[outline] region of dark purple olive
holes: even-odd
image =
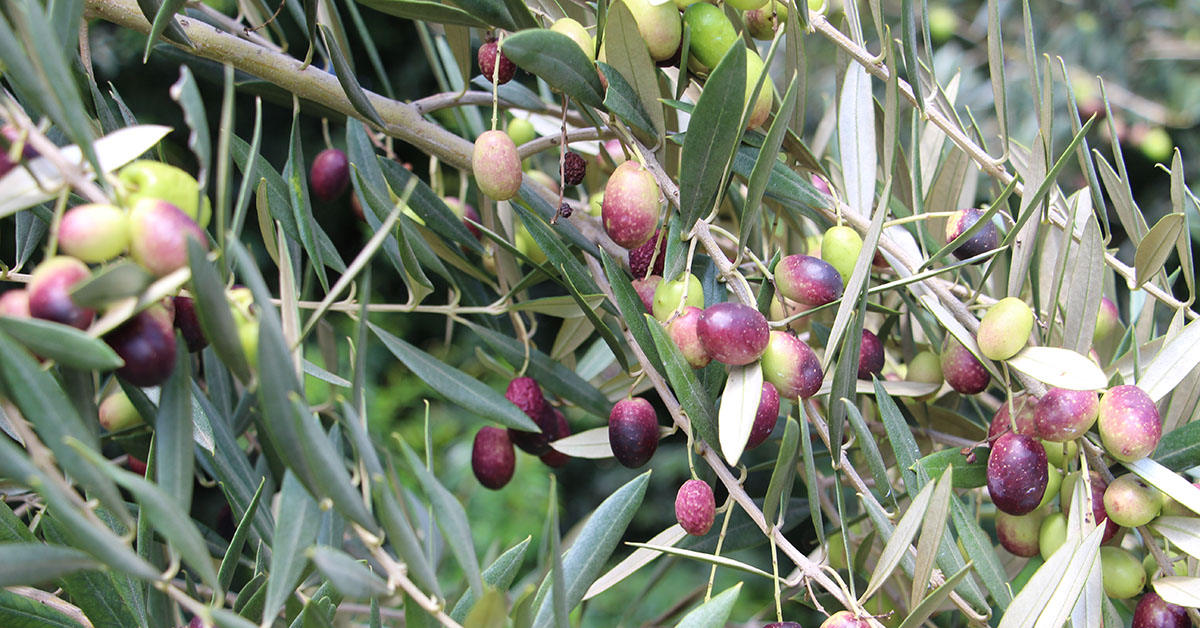
[[[473,442],[472,455],[472,469],[477,480],[486,488],[497,490],[506,485],[512,478],[515,468],[515,451],[506,431],[497,427],[485,426],[478,431]]]
[[[333,201],[342,195],[348,187],[350,180],[350,170],[347,155],[341,150],[334,148],[328,148],[319,153],[313,162],[310,171],[310,187],[315,196],[324,201]]]
[[[1039,399],[1028,394],[1014,396],[1011,405],[1016,417],[1016,433],[1023,434],[1034,437],[1038,436],[1035,424],[1035,409]],[[1005,400],[991,422],[988,435],[989,439],[997,437],[1004,432],[1012,429],[1010,418],[1010,404]]]
[[[567,437],[572,433],[564,415],[559,409],[547,406],[551,416],[544,427],[548,443]],[[560,468],[566,465],[570,458],[569,456],[551,448],[539,457],[543,463],[553,468]]]
[[[778,420],[780,404],[778,391],[773,384],[763,381],[762,394],[748,441],[745,447],[747,451],[755,448],[765,442],[772,432]]]
[[[841,298],[844,288],[840,273],[829,263],[817,257],[799,254],[785,256],[777,265],[774,274],[776,286],[780,294],[789,299],[811,306],[823,305]]]
[[[945,380],[953,389],[963,394],[975,394],[985,391],[990,381],[990,375],[984,366],[971,352],[952,336],[948,335],[946,348],[942,355],[942,369]]]
[[[1076,439],[1086,433],[1096,421],[1099,403],[1096,391],[1086,391],[1051,388],[1038,402],[1035,411],[1035,423],[1038,436],[1045,440],[1060,443]]]
[[[859,354],[858,378],[868,380],[881,374],[885,361],[884,349],[881,340],[872,332],[863,328]]]
[[[496,39],[487,39],[477,52],[477,59],[481,73],[490,83],[494,79],[497,85],[501,85],[511,81],[516,71],[516,65],[501,52]]]
[[[617,461],[628,468],[638,468],[644,465],[651,459],[657,448],[659,439],[659,428],[656,415],[650,403],[642,398],[633,398],[620,401],[615,404],[610,414],[608,429],[610,446]]]
[[[208,345],[208,341],[204,334],[196,313],[194,300],[189,297],[177,296],[172,299],[174,310],[174,327],[180,330],[190,353],[198,352]]]
[[[661,236],[661,230],[656,230],[653,236],[645,243],[629,251],[628,258],[631,271],[635,280],[643,278],[649,275],[662,275],[664,268],[666,253],[666,238]]]
[[[987,466],[987,487],[992,500],[1000,511],[1016,516],[1024,515],[1034,511],[1039,504],[1046,489],[1048,478],[1048,464],[1045,451],[1035,438],[1021,434],[1009,433],[1001,436],[993,443]]]
[[[999,232],[995,225],[989,222],[954,250],[952,254],[960,260],[965,260],[990,251],[996,248],[999,242]],[[980,220],[985,211],[978,208],[972,208],[957,211],[946,223],[945,233],[946,243],[951,242]]]
[[[765,625],[764,628],[803,628],[798,622],[784,621],[782,622],[776,622],[769,624]]]
[[[1188,628],[1190,624],[1185,608],[1166,602],[1156,592],[1150,591],[1144,594],[1137,604],[1133,615],[1132,628]]]
[[[720,362],[731,365],[744,365],[755,361],[760,357],[767,346],[770,336],[770,330],[765,317],[757,310],[744,304],[727,302],[715,304],[705,309],[699,318],[697,329],[700,340],[709,356]]]
[[[139,387],[155,386],[165,382],[172,372],[175,364],[176,348],[173,324],[168,311],[160,305],[155,305],[139,313],[104,336],[104,340],[126,363],[116,371],[118,376]]]
[[[45,261],[35,269],[28,285],[28,312],[34,318],[52,321],[86,330],[94,317],[94,311],[77,305],[71,300],[70,291],[74,285],[88,278],[90,274],[89,268],[78,259],[64,256],[56,256]]]
[[[529,377],[518,377],[511,381],[504,396],[517,406],[538,425],[542,432],[532,432],[508,428],[508,436],[516,446],[530,454],[539,456],[549,451],[547,431],[547,417],[552,418],[540,387],[534,379]]]

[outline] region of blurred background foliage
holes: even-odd
[[[1030,8],[1039,70],[1054,72],[1054,157],[1071,141],[1066,92],[1056,56],[1066,63],[1083,116],[1098,115],[1088,139],[1092,147],[1113,162],[1114,139],[1123,151],[1136,199],[1150,225],[1170,209],[1169,174],[1155,164],[1170,164],[1172,146],[1179,145],[1190,182],[1200,176],[1200,1],[1079,0],[1036,2]],[[486,491],[470,478],[470,438],[484,422],[441,400],[382,347],[369,345],[368,405],[371,430],[383,436],[395,431],[413,445],[429,439],[444,484],[462,498],[474,527],[484,563],[531,534],[535,548],[541,545],[550,483],[546,467],[522,452],[514,480],[503,492]],[[185,60],[207,89],[202,89],[211,128],[217,129],[220,106],[220,68],[160,45],[143,65],[144,35],[96,21],[88,34],[97,83],[105,90],[110,83],[140,122],[170,125],[176,129],[161,146],[165,160],[194,171],[183,115],[167,94]],[[977,120],[993,155],[999,154],[986,49],[987,2],[973,1],[929,3],[934,74],[943,86],[957,79],[957,112]],[[698,564],[668,558],[619,585],[620,594],[602,596],[589,605],[589,625],[642,625],[678,604],[686,609],[704,590],[695,588],[696,577],[671,578],[672,570],[708,570]],[[423,25],[358,8],[380,53],[394,97],[407,101],[442,91],[430,66]],[[375,317],[389,332],[421,344],[422,348],[501,390],[509,376],[477,359],[478,338],[437,315],[405,314]],[[1000,2],[1005,35],[1010,134],[1015,141],[1029,146],[1037,130],[1020,2]],[[556,473],[565,531],[576,525],[601,499],[639,473],[619,466],[613,461],[573,460]],[[642,542],[672,524],[674,490],[688,475],[684,440],[680,434],[665,441],[651,464],[656,476],[626,538]],[[819,36],[805,39],[808,67],[805,139],[819,152],[834,112],[839,68],[846,64],[833,46]],[[352,215],[349,194],[337,202],[314,204],[314,214],[348,260],[370,234]],[[265,92],[261,156],[279,169],[286,159],[291,103],[287,94]],[[319,112],[301,118],[302,139],[309,162],[325,146],[327,138]],[[356,37],[350,37],[362,87],[385,93]],[[235,127],[241,136],[249,133],[255,116],[251,90],[238,90]],[[404,302],[404,284],[379,271],[374,289],[377,302]],[[772,606],[761,594],[767,587],[753,587],[742,592],[735,617]],[[411,147],[396,144],[396,158],[428,179],[429,160]],[[763,545],[731,553],[732,557],[770,571],[770,550]],[[302,27],[285,8],[274,25],[292,42],[302,42]],[[797,524],[789,536],[805,552],[817,546],[811,526]],[[561,319],[542,317],[536,342],[548,348]],[[575,432],[604,424],[605,418],[567,411]],[[1087,185],[1074,161],[1060,180],[1067,193]],[[752,472],[772,463],[771,446],[747,456]],[[329,386],[309,377],[310,401],[328,400]],[[988,178],[981,179],[975,203],[986,203],[998,192]],[[720,591],[741,579],[742,574],[721,569],[713,590]],[[353,328],[345,316],[330,316],[336,337],[346,337]],[[328,119],[328,137],[341,148],[343,119]],[[212,9],[232,15],[238,8],[233,0],[204,0]],[[900,2],[883,2],[887,23],[899,24]],[[868,11],[863,13],[869,49],[879,50]],[[831,22],[843,27],[840,0],[834,0],[827,13]],[[1097,75],[1103,79],[1113,116],[1109,129]],[[748,493],[763,495],[768,474],[758,473]],[[1189,222],[1194,241],[1200,238],[1200,222],[1189,204]],[[558,160],[547,152],[534,163],[552,172]],[[342,373],[348,370],[351,358],[345,342],[339,344]],[[12,259],[13,238],[0,242],[0,258]],[[1117,225],[1109,248],[1121,246],[1125,240]],[[660,598],[653,604],[630,603],[643,594]],[[520,72],[517,79],[538,90],[535,78]],[[266,261],[261,241],[246,243]],[[447,114],[438,120],[453,130],[456,120]],[[443,573],[454,574],[453,560],[443,560]],[[1175,295],[1186,300],[1186,288],[1178,281]],[[210,19],[194,7],[187,10],[196,19]],[[540,574],[523,574],[529,587]],[[799,605],[785,602],[785,609],[801,613]],[[875,81],[876,97],[882,99],[882,83]],[[910,157],[909,138],[900,134]],[[321,361],[314,347],[308,358]]]

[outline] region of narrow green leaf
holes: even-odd
[[[890,576],[893,571],[905,557],[912,541],[915,537],[928,510],[935,485],[929,482],[913,499],[905,513],[901,518],[890,535],[871,576],[868,586],[860,595],[860,600],[869,599]],[[879,530],[881,536],[887,536],[884,530]]]
[[[642,502],[650,474],[646,471],[614,492],[600,504],[583,525],[563,560],[563,570],[566,589],[566,601],[569,609],[579,604],[588,588],[598,575],[623,535],[634,514]],[[553,624],[552,596],[547,596],[537,609],[532,624],[533,628],[545,628]]]
[[[51,606],[39,601],[28,598],[7,590],[0,590],[0,624],[10,628],[82,628],[82,626],[67,615]]]
[[[724,389],[718,415],[719,437],[722,455],[731,466],[736,466],[749,438],[762,397],[763,379],[761,366],[756,362],[742,367],[732,366]]]
[[[665,122],[662,105],[659,101],[660,89],[655,66],[632,12],[623,1],[609,4],[604,25],[604,46],[606,59],[619,76],[618,81],[626,81],[634,96],[634,101],[647,116],[649,127],[644,129],[651,137],[661,136],[665,127]],[[606,70],[605,74],[609,81],[605,105],[613,95],[614,77]]]
[[[733,44],[705,82],[705,86],[689,122],[689,132],[684,140],[680,165],[680,205],[682,213],[681,231],[689,232],[696,221],[714,208],[724,187],[725,172],[742,132],[742,115],[746,100],[746,47]]]
[[[98,449],[95,432],[84,423],[62,389],[49,373],[43,370],[29,353],[19,346],[7,333],[0,331],[0,377],[9,398],[36,430],[44,443],[48,446],[64,471],[96,497],[109,509],[117,513],[123,525],[132,527],[132,521],[114,484],[109,478],[94,473],[89,465],[79,458],[66,442],[68,438],[76,438],[92,450]],[[12,474],[8,477],[20,477],[21,474]]]
[[[131,260],[113,262],[95,271],[92,276],[72,286],[70,294],[73,302],[81,307],[98,308],[118,299],[138,296],[155,281],[155,277]],[[26,212],[17,217],[33,215]]]
[[[675,394],[691,423],[693,436],[704,440],[711,445],[719,443],[716,421],[713,411],[713,402],[697,378],[694,371],[684,358],[675,343],[658,322],[646,314],[644,320],[663,362],[667,377]]]
[[[319,471],[312,474],[320,498],[329,498],[339,513],[373,533],[378,530],[378,526],[364,504],[362,496],[353,483],[341,452],[332,444],[322,428],[318,418],[312,414],[304,400],[298,396],[292,395],[292,417],[303,456],[301,460],[288,461],[289,466],[295,467],[300,464]]]
[[[777,161],[777,155],[783,142],[798,101],[798,78],[793,76],[782,102],[782,106],[776,114],[747,182],[747,191],[743,214],[740,219],[739,242],[750,242],[750,236],[754,228],[759,225],[759,220],[762,210],[761,202],[770,176]]]
[[[392,489],[383,478],[376,478],[373,487],[376,512],[387,535],[387,539],[396,555],[407,564],[414,580],[425,591],[430,592],[437,596],[441,595],[437,577],[425,554],[424,550]]]
[[[386,14],[408,19],[445,24],[451,24],[482,28],[486,28],[488,24],[467,12],[452,6],[430,0],[355,0],[361,4]]]
[[[485,585],[492,590],[503,592],[508,590],[516,576],[523,562],[530,540],[530,536],[525,539],[499,556],[496,560],[483,571],[482,578]],[[451,619],[462,622],[474,606],[476,599],[469,589],[463,595],[455,605],[450,614]]]
[[[415,179],[416,183],[408,200],[408,205],[430,229],[448,240],[481,254],[485,251],[479,240],[475,238],[463,223],[434,191],[418,177],[398,163],[383,156],[378,156],[377,160],[388,186],[397,192],[408,188],[411,180]]]
[[[951,465],[954,469],[953,482],[954,488],[978,488],[986,485],[986,472],[987,462],[990,452],[989,448],[979,447],[972,450],[973,461],[971,462],[956,448],[942,450],[921,458],[917,463],[934,479],[938,479]]]
[[[37,355],[76,369],[106,371],[118,368],[124,365],[124,361],[103,341],[73,327],[41,319],[0,317],[0,329],[7,333]]]
[[[950,499],[952,499],[952,480],[954,473],[953,466],[949,466],[937,482],[921,527],[921,533],[917,546],[917,555],[913,575],[913,587],[909,607],[914,609],[925,596],[930,580],[937,551],[945,531]]]
[[[310,558],[317,569],[336,590],[347,598],[359,600],[377,598],[388,594],[388,585],[383,579],[376,575],[366,566],[344,552],[330,547],[320,546],[310,552]]]
[[[194,46],[174,16],[186,3],[181,0],[138,0],[139,5],[147,21],[151,23],[151,32],[147,39],[146,47],[143,58],[143,64],[147,61],[152,47],[159,42],[159,37],[165,33],[167,38],[173,41],[181,43],[190,48]]]
[[[267,620],[275,617],[293,592],[301,577],[307,562],[306,550],[315,543],[320,523],[320,508],[292,471],[286,471],[284,477],[279,499],[279,516],[276,523],[270,566],[270,577],[267,582],[262,618]]]
[[[1200,464],[1200,421],[1194,421],[1168,432],[1161,438],[1152,457],[1159,464],[1175,472],[1181,472]]]
[[[501,49],[515,64],[544,80],[550,85],[583,104],[597,108],[603,107],[603,89],[594,65],[572,39],[560,33],[546,29],[526,29],[502,40]]]
[[[466,574],[472,591],[477,597],[483,590],[478,561],[472,539],[470,525],[462,506],[458,501],[425,466],[398,433],[392,435],[400,445],[412,471],[416,475],[432,505],[434,517],[445,536],[452,552]]]
[[[604,62],[598,62],[598,66],[608,82],[608,87],[605,92],[604,105],[608,110],[633,128],[649,136],[655,133],[654,122],[640,101],[634,88],[616,68]],[[661,106],[657,109],[661,112]]]
[[[663,363],[659,356],[657,348],[648,328],[645,307],[624,271],[620,268],[616,260],[604,251],[601,258],[621,319],[627,326],[635,342],[645,355],[648,361],[661,373],[665,373]]]
[[[838,142],[848,207],[861,216],[865,216],[874,205],[877,153],[875,134],[876,128],[870,78],[864,66],[858,63],[850,63],[847,67],[843,81],[838,108]]]
[[[786,421],[784,433],[782,438],[778,455],[771,476],[763,506],[763,516],[765,521],[774,523],[776,515],[780,512],[782,504],[781,499],[789,499],[795,477],[799,453],[799,426],[795,419],[789,416]]]
[[[494,420],[506,426],[528,431],[538,431],[537,426],[515,405],[483,383],[459,370],[440,361],[414,346],[374,325],[369,323],[371,329],[393,355],[399,359],[415,374],[433,389],[451,401],[485,418]]]
[[[1135,287],[1140,288],[1156,274],[1160,271],[1170,255],[1176,248],[1176,244],[1186,225],[1185,215],[1181,213],[1165,214],[1146,235],[1138,245],[1135,255]]]
[[[951,514],[958,539],[963,545],[969,560],[975,565],[975,570],[980,577],[998,609],[1004,611],[1012,600],[1012,591],[1009,585],[1010,581],[1006,574],[994,547],[992,539],[980,526],[973,514],[957,497],[951,499]]]
[[[317,247],[315,232],[317,228],[313,217],[307,181],[307,169],[304,162],[304,156],[299,128],[300,113],[298,101],[293,97],[293,120],[291,128],[288,159],[282,175],[287,185],[289,199],[300,241],[323,288],[328,291],[329,285],[321,250]]]
[[[901,624],[899,628],[919,628],[931,615],[939,610],[957,585],[966,577],[971,570],[972,565],[969,563],[922,600],[919,604],[915,605],[913,609]]]
[[[219,589],[223,591],[229,590],[230,585],[235,574],[236,568],[241,557],[245,542],[250,533],[266,481],[261,481],[249,505],[243,513],[234,534],[224,555],[218,571],[218,579]]]
[[[0,566],[0,587],[43,584],[60,577],[77,571],[102,569],[103,565],[85,553],[72,548],[33,542],[24,543],[0,543],[0,550],[7,559]]]
[[[684,616],[675,628],[720,628],[725,626],[742,587],[742,582],[735,585],[704,603]]]
[[[171,98],[179,104],[183,112],[184,120],[189,129],[188,146],[196,157],[199,165],[197,177],[202,198],[206,189],[211,163],[211,140],[205,108],[196,80],[187,66],[183,64],[180,68],[180,77],[171,87],[169,91]],[[164,10],[168,4],[183,4],[177,0],[164,0]]]
[[[895,499],[887,474],[887,467],[878,448],[877,437],[871,433],[856,405],[850,400],[844,397],[840,400],[845,406],[848,419],[855,433],[858,444],[876,481],[876,487],[884,490],[884,496],[891,494],[895,504]]]
[[[382,128],[385,124],[365,92],[360,85],[353,69],[348,62],[340,46],[330,44],[333,35],[325,24],[319,25],[322,40],[330,55],[337,79],[351,104],[357,112],[377,127]]]
[[[162,389],[161,400],[155,418],[155,437],[154,442],[156,462],[154,472],[155,483],[186,513],[191,510],[194,460],[192,403],[190,386],[191,376],[191,358],[183,341],[179,338],[174,369]]]
[[[1064,272],[1070,273],[1063,329],[1063,347],[1082,353],[1091,349],[1097,317],[1103,293],[1104,247],[1097,222],[1094,217],[1089,217],[1080,236],[1080,242],[1073,249],[1075,263]]]
[[[471,15],[478,17],[489,24],[508,31],[514,31],[519,29],[505,4],[502,0],[452,0],[452,4],[456,5]],[[532,27],[537,27],[536,22]]]

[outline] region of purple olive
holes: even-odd
[[[952,336],[948,335],[946,347],[942,355],[942,369],[946,382],[955,390],[963,394],[975,394],[985,391],[990,381],[990,375],[981,362],[964,346]]]
[[[999,232],[993,223],[988,223],[953,251],[953,255],[960,260],[964,260],[977,256],[995,249],[999,243]],[[946,223],[945,233],[946,243],[951,242],[980,220],[986,211],[978,208],[972,208],[957,211]]]
[[[350,169],[347,155],[341,150],[334,148],[329,148],[320,152],[314,160],[310,170],[310,187],[316,197],[326,202],[335,200],[345,192],[350,182]]]
[[[655,412],[649,401],[642,398],[633,398],[616,402],[610,414],[608,429],[610,446],[617,461],[624,466],[630,468],[639,468],[649,461],[657,449],[659,438],[659,428]]]
[[[1133,619],[1131,628],[1187,628],[1191,625],[1185,608],[1165,601],[1156,592],[1150,591],[1144,594],[1138,602],[1133,613]]]
[[[692,368],[702,368],[710,363],[712,359],[699,335],[699,324],[703,313],[701,309],[687,305],[671,322],[668,327],[668,333]]]
[[[89,277],[90,272],[87,266],[77,259],[64,256],[56,256],[45,261],[35,269],[28,285],[28,312],[34,318],[52,321],[86,330],[94,317],[94,311],[77,305],[71,300],[70,292],[73,286]]]
[[[558,409],[551,406],[547,406],[552,418],[546,422],[546,436],[549,443],[565,438],[571,434],[570,427],[563,413]],[[566,465],[570,460],[569,456],[556,450],[551,448],[540,456],[541,462],[553,468],[560,468]]]
[[[205,336],[196,312],[194,300],[189,297],[177,296],[172,299],[174,310],[174,326],[179,329],[185,341],[189,352],[194,353],[200,351],[208,345],[208,340]]]
[[[1112,457],[1123,462],[1131,462],[1145,457],[1153,453],[1162,435],[1162,421],[1155,403],[1142,389],[1132,385],[1121,385],[1112,388],[1100,399],[1098,425],[1101,438],[1106,449]]]
[[[130,256],[139,264],[155,275],[161,277],[187,265],[187,240],[192,237],[206,250],[208,245],[205,233],[186,213],[170,203],[157,199],[143,198],[136,203],[130,213]]]
[[[165,382],[172,372],[175,364],[176,348],[173,324],[169,312],[160,305],[155,305],[139,313],[103,337],[105,341],[126,363],[116,371],[117,375],[129,382],[140,387],[156,386]]]
[[[879,376],[882,372],[885,361],[883,342],[872,332],[863,328],[859,354],[858,378],[870,380],[872,376]]]
[[[1052,388],[1038,401],[1035,412],[1035,422],[1038,436],[1045,440],[1060,443],[1076,439],[1085,434],[1096,421],[1099,404],[1096,392]]]
[[[495,38],[490,38],[478,49],[477,59],[481,73],[490,84],[494,79],[497,85],[506,84],[514,78],[517,66],[503,54]]]
[[[651,172],[636,161],[627,161],[618,166],[606,183],[602,205],[602,220],[606,233],[618,245],[627,249],[635,249],[650,240],[656,229],[660,211],[659,195],[660,191],[658,184]]]
[[[667,243],[666,238],[662,236],[661,230],[656,230],[650,239],[643,244],[629,251],[628,257],[630,269],[635,279],[644,277],[648,275],[663,275]]]
[[[515,468],[515,454],[513,446],[505,430],[495,427],[485,426],[478,431],[474,439],[472,451],[472,470],[479,483],[489,489],[498,490],[507,484],[512,478]]]
[[[766,349],[763,353],[761,362],[764,380],[775,386],[780,396],[789,399],[806,399],[816,394],[822,385],[823,373],[820,361],[811,348],[794,336],[785,331],[770,331],[770,338]]]
[[[702,536],[711,529],[715,516],[715,500],[711,486],[705,482],[693,479],[685,482],[678,491],[675,502],[675,511],[678,523],[689,535]]]
[[[774,274],[777,291],[787,298],[809,306],[818,306],[840,299],[844,290],[841,275],[832,265],[818,257],[799,254],[785,256],[777,265]]]
[[[778,392],[774,385],[764,380],[762,388],[762,394],[750,435],[745,447],[747,451],[755,448],[765,442],[772,432],[778,420],[780,405]]]
[[[30,318],[29,299],[28,291],[23,289],[19,289],[6,291],[0,295],[0,317],[23,318]]]
[[[631,282],[641,301],[645,308],[647,313],[653,313],[654,294],[659,284],[664,279],[658,275],[652,275],[643,279],[635,279]]]
[[[839,611],[828,617],[822,624],[820,628],[869,628],[870,624],[864,619],[857,617],[852,613],[848,611]]]
[[[1022,394],[1013,398],[1011,404],[1012,409],[1015,414],[1016,433],[1034,437],[1038,435],[1035,423],[1035,409],[1039,399],[1028,394]],[[1010,420],[1010,405],[1006,400],[996,413],[989,427],[988,438],[992,439],[1013,428]]]
[[[727,302],[715,304],[705,309],[700,316],[697,325],[699,339],[709,356],[720,362],[731,365],[745,365],[755,361],[763,354],[769,340],[770,330],[765,317],[757,310],[744,304]]]
[[[987,487],[992,500],[1000,511],[1016,516],[1025,515],[1034,511],[1038,506],[1046,489],[1048,478],[1048,465],[1045,451],[1035,438],[1021,434],[1009,433],[1001,436],[993,443],[987,466]]]
[[[540,387],[534,379],[529,377],[518,377],[511,381],[504,396],[528,415],[542,431],[532,432],[508,428],[508,436],[516,446],[530,454],[539,456],[550,450],[547,432],[548,419],[553,420],[553,415],[549,411]]]
[[[774,622],[766,625],[762,628],[803,628],[798,622],[784,621],[782,622]]]

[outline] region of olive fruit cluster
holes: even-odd
[[[538,456],[544,464],[556,468],[564,466],[570,458],[551,447],[550,443],[570,435],[571,429],[562,411],[548,403],[538,383],[533,378],[521,376],[513,379],[509,384],[504,396],[524,412],[538,427],[541,432],[532,432],[510,428],[506,430],[489,426],[481,428],[475,437],[472,453],[472,468],[476,477],[483,486],[497,491],[509,482],[514,472],[516,460],[514,446],[532,455]]]

